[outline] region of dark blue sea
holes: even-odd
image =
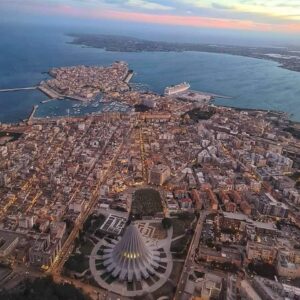
[[[248,108],[255,108],[285,111],[291,114],[291,119],[300,121],[300,73],[289,71],[278,67],[277,63],[268,61],[228,55],[190,52],[180,53],[173,52],[167,53],[156,52],[152,53],[119,53],[84,47],[70,44],[71,39],[65,34],[71,31],[63,28],[41,28],[31,25],[18,26],[6,25],[0,27],[0,88],[9,88],[35,86],[42,80],[48,78],[47,72],[51,67],[68,66],[80,64],[89,65],[108,65],[117,60],[125,60],[136,73],[133,82],[145,85],[152,90],[161,94],[166,86],[186,81],[190,83],[193,89],[232,97],[232,99],[216,99],[217,104]],[[17,92],[0,93],[0,122],[18,122],[28,116],[34,104],[39,104],[37,116],[48,116],[65,115],[69,108],[72,115],[74,111],[73,106],[75,102],[63,100],[42,104],[39,103],[48,98],[37,90]],[[90,107],[82,108],[82,112],[87,113],[103,109],[102,103],[98,108]]]

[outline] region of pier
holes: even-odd
[[[4,89],[0,89],[0,92],[12,92],[16,91],[29,90],[34,90],[38,88],[36,87],[24,87],[22,88],[14,88]]]
[[[210,93],[200,92],[201,93],[207,94],[208,95],[214,98],[220,98],[227,99],[231,99],[234,97],[222,95]]]
[[[40,103],[44,104],[54,100],[58,100],[56,99],[45,99],[47,100],[42,100]]]
[[[34,105],[28,119],[28,123],[29,125],[34,117],[34,115],[37,109],[38,109],[38,105]]]
[[[63,97],[63,96],[52,89],[49,88],[45,86],[40,85],[39,87],[38,85],[38,89],[49,97],[49,98],[54,99],[62,99]]]
[[[65,95],[64,97],[67,99],[72,100],[83,102],[87,102],[89,101],[93,99],[88,99],[77,96],[69,96]]]
[[[134,75],[134,74],[133,70],[129,70],[124,80],[124,82],[128,84]]]

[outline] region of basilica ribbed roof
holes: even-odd
[[[153,274],[158,266],[158,261],[160,261],[159,252],[151,245],[147,243],[136,226],[132,224],[127,227],[123,236],[120,241],[115,244],[111,244],[108,249],[104,250],[104,265],[109,272],[111,272],[114,277],[118,277],[122,280],[132,281],[135,277],[136,280],[141,280],[142,277],[146,278]]]

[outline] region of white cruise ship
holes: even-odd
[[[183,83],[176,85],[168,87],[165,88],[164,94],[169,96],[172,95],[182,92],[183,92],[189,89],[190,88],[190,84],[186,82],[183,82]]]

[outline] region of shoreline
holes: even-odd
[[[49,116],[43,117],[37,116],[33,116],[30,120],[45,121],[55,121],[61,119],[78,119],[96,116],[102,115],[103,114],[126,113],[128,112],[120,111],[98,111],[96,112],[91,112],[78,115],[74,116],[76,115],[68,116],[67,114],[63,115]],[[263,109],[246,108],[242,108],[231,106],[217,105],[213,103],[209,105],[212,106],[216,106],[220,108],[227,108],[232,109],[237,111],[254,112],[259,112],[270,113],[280,115],[287,115],[287,113],[282,111],[278,111]],[[7,125],[13,127],[18,127],[20,123],[21,124],[25,124],[28,120],[28,117],[27,119],[21,120],[17,122],[0,122],[0,125]],[[298,126],[300,125],[300,121],[295,121],[288,118],[288,115],[287,117],[287,121],[289,122],[289,126]],[[30,115],[32,115],[33,110],[35,114],[37,107],[38,109],[38,105],[34,105],[32,108]]]
[[[64,34],[74,40],[66,42],[68,44],[97,49],[101,49],[106,52],[123,53],[161,52],[175,52],[179,53],[190,52],[220,54],[225,54],[234,56],[245,57],[273,62],[277,63],[279,68],[295,72],[300,73],[300,56],[291,63],[289,59],[285,59],[283,55],[290,55],[292,49],[284,48],[286,51],[279,54],[283,57],[276,57],[268,56],[268,52],[274,52],[275,47],[253,47],[217,44],[211,45],[212,44],[190,43],[177,43],[147,40],[132,37],[126,37],[110,35],[94,34],[82,34],[70,33],[72,34]],[[127,39],[134,39],[139,45],[141,49],[134,48],[131,44],[126,45]],[[124,37],[124,39],[121,43],[117,40]]]
[[[300,124],[300,120],[291,120],[292,114],[283,111],[264,108],[264,109],[255,107],[251,108],[238,107],[238,106],[222,104],[217,104],[214,102],[218,99],[233,99],[234,97],[227,96],[213,93],[209,92],[205,92],[201,90],[189,90],[190,93],[197,93],[200,95],[211,97],[211,104],[220,107],[230,108],[241,111],[254,111],[269,112],[284,115],[291,124]],[[60,101],[67,100],[78,101],[82,103],[90,103],[94,101],[87,101],[83,99],[75,99],[74,97],[66,96],[59,94],[58,95],[56,91],[54,96],[52,93],[52,98],[49,94],[53,91],[48,89],[41,85],[42,81],[35,89],[47,95],[48,99],[38,102],[43,104],[49,102],[53,100],[62,100]],[[134,70],[129,69],[122,81],[127,84],[128,87],[130,87],[129,83],[132,78],[135,74]],[[43,119],[43,118],[47,119],[55,117],[65,117],[68,115],[65,111],[64,113],[58,112],[58,115],[46,116],[36,117]],[[73,117],[89,116],[91,112],[79,112],[78,116]],[[6,123],[2,124],[15,124],[20,122],[20,119],[12,122]],[[54,78],[50,71],[45,72],[50,75],[50,77]],[[102,111],[97,111],[97,114],[105,113],[107,112],[100,110]],[[31,89],[32,87],[25,88],[24,89]],[[157,92],[149,91],[155,93]]]
[[[201,91],[197,91],[191,90],[191,92],[196,92],[201,94],[206,95],[211,97],[211,104],[209,105],[212,105],[223,108],[230,108],[238,111],[253,112],[267,112],[276,114],[281,115],[285,115],[290,124],[295,125],[300,125],[300,119],[299,121],[295,120],[292,120],[289,113],[284,111],[268,109],[256,108],[247,108],[239,107],[231,105],[217,104],[214,102],[216,98],[223,99],[232,99],[233,97],[219,95],[217,94],[209,93]],[[83,113],[76,116],[70,116],[68,117],[74,118],[87,117],[92,115],[93,114],[99,114],[108,113],[104,111],[96,111],[98,112],[88,113]],[[67,118],[69,114],[65,113],[60,115],[54,116],[39,117],[39,116],[33,118],[36,119],[44,119],[49,120],[53,118]],[[5,124],[9,125],[16,124],[20,123],[20,119],[19,121],[11,122],[1,122],[1,120],[0,119],[0,124]],[[38,102],[44,104],[50,102],[54,100],[58,100],[59,99],[49,98],[46,100]],[[59,98],[60,101],[69,100],[75,101],[77,100],[70,97]],[[38,105],[31,106],[33,107],[36,106],[38,107]],[[82,103],[84,102],[80,101],[78,101]],[[32,112],[31,110],[30,114],[30,116]],[[122,112],[120,111],[120,113],[124,113]]]

